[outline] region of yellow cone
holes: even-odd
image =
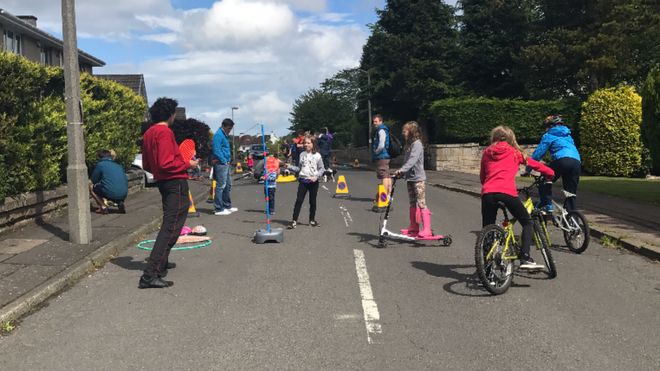
[[[216,181],[217,180],[212,180],[211,187],[207,201],[208,202],[214,202],[215,195]]]
[[[340,175],[337,182],[336,189],[334,197],[350,197],[348,186],[345,177],[346,176]]]
[[[379,184],[378,189],[376,207],[379,209],[383,209],[387,207],[389,203],[389,198],[386,191],[385,190],[384,186],[381,184]]]
[[[199,215],[199,214],[196,209],[192,195],[190,191],[189,192],[189,200],[190,202],[188,212],[188,217],[198,217]]]
[[[235,173],[238,174],[238,173],[242,173],[243,171],[242,166],[240,162],[239,161],[236,165]]]

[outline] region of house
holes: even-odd
[[[0,32],[3,36],[0,40],[0,50],[17,54],[22,56],[31,61],[48,66],[63,66],[63,41],[37,28],[37,18],[31,15],[23,16],[15,16],[3,9],[0,9]],[[84,72],[93,73],[93,67],[101,67],[105,65],[105,62],[79,49],[79,64],[80,70]]]
[[[145,103],[149,106],[145,82],[143,74],[98,74],[94,76],[102,79],[114,81],[129,88],[136,94],[142,97]]]

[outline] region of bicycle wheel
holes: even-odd
[[[512,283],[513,275],[513,260],[505,258],[504,251],[507,233],[498,225],[488,225],[480,232],[475,245],[475,262],[479,279],[488,292],[497,295],[506,292]],[[492,253],[487,258],[488,252]]]
[[[583,253],[588,247],[590,239],[590,229],[585,216],[580,211],[569,211],[566,217],[570,231],[563,231],[564,239],[570,251],[579,254]]]
[[[535,218],[533,222],[534,236],[534,240],[543,257],[544,263],[547,269],[547,273],[550,278],[555,278],[557,274],[556,266],[549,247],[549,243],[540,222]]]

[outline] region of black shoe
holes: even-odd
[[[126,214],[126,211],[125,206],[123,201],[118,204],[118,212],[122,214]]]
[[[142,289],[149,288],[166,288],[174,285],[173,281],[166,281],[159,277],[152,278],[144,275],[140,279],[138,288]]]
[[[295,229],[297,224],[297,222],[296,221],[292,221],[287,227],[289,229]]]
[[[309,223],[309,225],[313,227],[317,227],[321,225],[317,222],[318,221],[312,220]]]
[[[176,263],[172,262],[168,262],[166,265],[166,269],[172,269],[176,268]]]

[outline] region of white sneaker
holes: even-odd
[[[232,214],[230,213],[232,212],[228,209],[223,209],[225,210],[219,211],[214,212],[214,215],[219,216],[223,216]]]
[[[238,208],[234,207],[232,207],[228,209],[229,211],[233,213],[233,212],[237,212],[238,210]]]
[[[520,269],[529,270],[535,270],[542,269],[545,267],[544,266],[537,263],[532,259],[530,258],[526,260],[521,259]]]

